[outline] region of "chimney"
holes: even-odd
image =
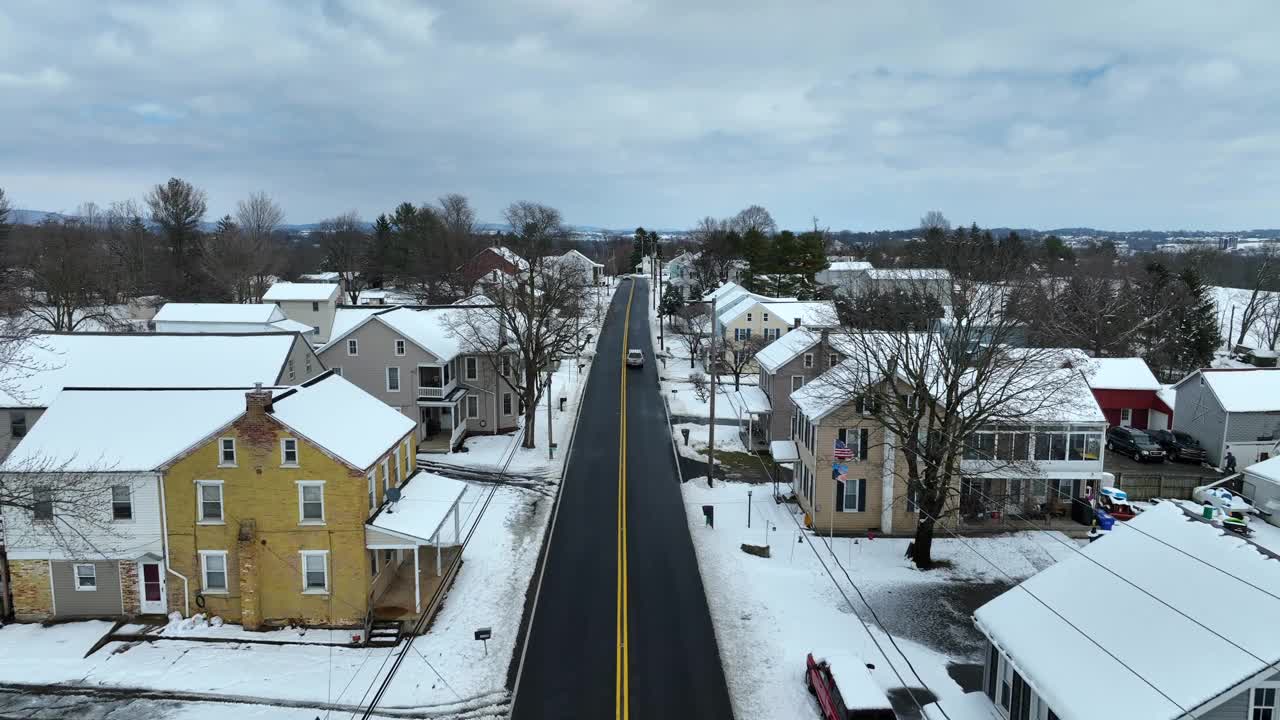
[[[246,402],[246,415],[248,419],[259,419],[272,412],[272,393],[268,390],[264,390],[261,382],[256,382],[254,389],[245,394]]]
[[[793,329],[799,329],[801,326],[801,317],[796,317],[793,321]]]

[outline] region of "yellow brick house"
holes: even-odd
[[[169,583],[170,606],[190,612],[202,611],[251,628],[292,623],[349,626],[361,625],[372,604],[371,588],[379,573],[380,555],[366,551],[365,523],[384,501],[388,488],[400,486],[415,471],[415,423],[337,375],[327,374],[301,386],[287,389],[257,388],[246,393],[243,412],[165,465],[163,497],[170,570],[182,580]]]

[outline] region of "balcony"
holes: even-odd
[[[449,370],[448,366],[420,365],[417,369],[418,382],[417,391],[417,399],[422,400],[438,400],[447,397],[450,392],[457,387],[456,379]]]

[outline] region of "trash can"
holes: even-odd
[[[1099,529],[1103,531],[1110,531],[1114,528],[1115,518],[1105,511],[1097,510],[1096,513]]]
[[[1202,508],[1202,516],[1205,520],[1210,521],[1213,519],[1215,512],[1215,508],[1211,505],[1204,505]]]

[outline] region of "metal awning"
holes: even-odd
[[[798,449],[795,441],[785,440],[782,441],[776,440],[770,442],[770,451],[775,462],[780,464],[791,463],[795,462],[799,460]]]

